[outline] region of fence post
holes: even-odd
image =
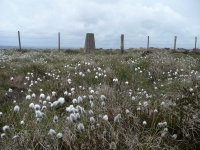
[[[84,52],[87,53],[92,53],[90,52],[95,53],[95,44],[94,33],[87,33],[86,36],[85,41]]]
[[[123,55],[124,51],[124,34],[121,34],[121,52]]]
[[[60,32],[58,32],[58,50],[60,53]]]
[[[197,41],[197,37],[195,37],[195,49],[194,49],[196,52],[196,47]]]
[[[175,36],[174,39],[174,52],[176,50],[176,46],[177,36]]]
[[[147,51],[149,51],[149,37],[148,35],[147,46]]]
[[[18,31],[18,36],[19,46],[19,50],[21,50],[21,44],[20,35],[20,31]]]

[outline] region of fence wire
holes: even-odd
[[[38,33],[24,32],[20,32],[20,39],[22,48],[58,48],[58,33]],[[85,43],[85,34],[60,33],[60,48],[83,48]],[[95,42],[96,48],[111,49],[120,49],[121,43],[120,35],[97,35],[99,34],[95,35]],[[149,36],[149,47],[160,48],[168,48],[173,49],[174,47],[174,37],[172,36]],[[147,46],[147,36],[136,36],[125,34],[124,37],[124,45],[125,49],[132,48],[139,48],[141,47],[146,48]],[[8,32],[0,31],[0,48],[4,46],[18,47],[19,43],[18,38],[18,33],[16,32]],[[195,45],[195,37],[191,37],[177,36],[176,44],[176,48],[185,49],[194,49]],[[196,48],[200,47],[199,43],[197,42],[196,44]]]

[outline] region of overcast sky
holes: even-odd
[[[193,48],[195,35],[200,38],[200,0],[0,0],[0,45],[18,45],[17,40],[17,31],[20,31],[21,36],[22,46],[48,46],[57,47],[57,43],[58,31],[61,35],[61,47],[84,47],[85,33],[94,33],[96,42],[96,47],[115,48],[120,47],[120,35],[124,33],[125,39],[125,48],[134,47],[146,46],[147,40],[147,36],[150,36],[150,46],[157,47],[173,47],[174,36],[177,36],[177,47],[184,47]],[[200,47],[200,45],[197,41],[197,46]]]

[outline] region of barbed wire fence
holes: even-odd
[[[59,49],[79,48],[83,48],[85,41],[85,34],[79,34],[63,33],[57,32],[59,33],[43,33],[21,32],[12,32],[0,31],[0,49],[7,49],[11,48],[20,49],[56,49],[61,50]],[[162,36],[164,37],[158,36],[144,36],[128,35],[123,35],[123,40],[121,35],[100,35],[96,34],[95,37],[95,41],[96,49],[120,49],[141,48],[145,49],[154,48],[161,48],[170,49],[174,50],[179,49],[198,50],[199,45],[197,42],[197,37],[183,36]]]

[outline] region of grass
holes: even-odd
[[[151,50],[147,52],[138,50],[130,50],[121,55],[119,51],[109,51],[99,50],[94,54],[84,54],[82,50],[69,50],[53,51],[26,50],[18,51],[5,50],[0,52],[0,103],[0,112],[2,112],[0,119],[1,149],[57,149],[61,150],[68,149],[148,149],[156,150],[165,149],[200,149],[200,122],[199,118],[200,114],[199,96],[200,86],[200,60],[199,53],[174,53],[164,50]],[[32,102],[34,107],[38,104],[40,106],[39,110],[35,108],[29,108]],[[20,111],[13,111],[16,104],[20,107]],[[65,99],[65,103],[58,103],[60,97]],[[108,122],[103,118],[106,114],[108,117]],[[94,117],[95,121],[90,121],[90,117]],[[39,96],[44,93],[45,99]],[[59,117],[57,121],[54,120],[55,116]],[[57,95],[51,95],[54,90]],[[10,129],[5,129],[7,124]],[[50,100],[46,98],[50,95]],[[102,99],[103,94],[106,98]],[[36,97],[31,96],[34,93]],[[27,95],[31,97],[27,99]],[[24,124],[20,122],[24,120]]]

